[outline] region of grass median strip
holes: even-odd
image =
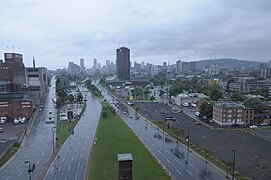
[[[118,179],[118,165],[117,154],[128,153],[132,153],[133,159],[133,179],[157,179],[155,180],[164,179],[170,179],[165,172],[152,156],[126,125],[117,115],[114,115],[114,111],[107,103],[103,103],[103,108],[96,135],[97,140],[92,149],[91,156],[89,160],[89,179],[93,180],[106,179]]]

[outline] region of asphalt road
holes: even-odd
[[[164,116],[173,116],[177,119],[177,123],[170,125],[180,128],[190,127],[190,140],[195,144],[202,147],[208,147],[217,158],[223,159],[232,163],[233,155],[232,149],[236,149],[236,170],[243,175],[251,178],[252,179],[270,179],[271,175],[271,143],[256,137],[248,133],[243,132],[238,130],[221,130],[211,129],[203,125],[195,125],[195,121],[190,120],[186,117],[181,114],[176,113],[171,111],[170,107],[164,104],[154,103],[148,102],[150,103],[140,103],[134,104],[140,107],[140,111],[138,111],[144,115],[147,114],[150,119],[155,120],[162,120],[161,109],[166,115]]]
[[[56,113],[55,110],[54,105],[51,99],[55,92],[55,87],[56,86],[52,85],[49,90],[48,94],[45,99],[44,105],[44,109],[39,113],[32,128],[32,131],[28,133],[25,143],[23,143],[17,155],[9,165],[3,169],[0,173],[0,180],[9,180],[28,179],[29,174],[28,173],[28,164],[25,163],[25,161],[30,161],[31,165],[34,163],[36,168],[32,174],[32,179],[36,179],[39,174],[47,161],[52,151],[53,144],[52,143],[52,137],[54,124],[45,124],[46,119],[48,111],[52,111],[52,115]],[[55,79],[52,79],[52,84],[55,84]]]
[[[183,179],[187,180],[191,179],[226,179],[224,172],[213,165],[210,165],[210,163],[206,163],[204,159],[192,151],[187,151],[187,147],[181,144],[177,144],[175,139],[165,133],[154,125],[140,117],[137,120],[135,117],[135,113],[132,109],[127,108],[119,102],[119,108],[115,108],[124,121],[133,131],[140,140],[145,146],[162,165],[174,179]],[[107,100],[112,101],[112,98],[105,92],[103,93]],[[125,114],[123,113],[125,110]]]
[[[69,136],[67,140],[64,144],[50,167],[44,179],[53,180],[60,180],[58,179],[67,180],[80,180],[85,179],[85,175],[87,170],[86,168],[89,155],[95,136],[96,130],[98,123],[101,110],[101,106],[99,100],[95,98],[93,98],[89,92],[86,92],[81,86],[80,90],[85,97],[86,95],[87,102],[87,106],[86,110],[84,114],[74,129],[74,133]]]

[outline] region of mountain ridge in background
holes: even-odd
[[[217,65],[219,67],[225,67],[236,68],[243,67],[256,66],[263,63],[266,64],[265,62],[259,62],[246,60],[242,60],[231,58],[225,58],[221,59],[211,59],[203,60],[193,61],[197,63],[197,67],[199,68],[203,68],[208,66],[211,65]]]

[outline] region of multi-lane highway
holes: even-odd
[[[124,109],[121,109],[122,105],[117,108],[115,107],[124,121],[134,132],[142,142],[145,146],[162,165],[174,179],[211,179],[226,179],[226,173],[220,169],[209,162],[206,162],[206,160],[193,151],[188,151],[186,146],[179,143],[177,144],[175,139],[165,133],[150,122],[146,122],[143,117],[135,118],[135,113],[133,109],[128,108],[128,114],[123,114]],[[112,101],[113,99],[108,93],[104,93],[104,96],[108,99],[106,100]]]
[[[51,99],[55,96],[55,78],[52,78],[51,82],[52,86],[49,89],[49,91],[45,98],[44,107],[39,113],[33,125],[31,132],[28,132],[26,137],[23,142],[16,156],[0,173],[0,180],[9,180],[28,179],[29,173],[28,175],[28,170],[29,164],[24,162],[28,161],[32,164],[35,164],[35,169],[32,173],[32,179],[36,179],[43,168],[49,157],[52,152],[53,142],[52,136],[53,134],[53,130],[54,124],[45,124],[46,117],[48,117],[47,114],[50,110],[52,113],[52,118],[56,113],[54,106],[54,104]]]
[[[87,106],[86,110],[84,114],[74,129],[74,134],[70,135],[65,143],[62,147],[49,169],[44,179],[53,180],[60,180],[58,179],[67,180],[80,180],[85,179],[87,168],[87,162],[88,158],[95,136],[96,130],[98,123],[101,110],[101,106],[99,100],[95,98],[93,98],[89,92],[86,92],[84,88],[80,87],[80,90],[87,100]]]

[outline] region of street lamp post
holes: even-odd
[[[30,161],[25,161],[26,165],[28,162],[28,170],[29,176],[29,180],[31,180],[31,177],[32,173],[35,169],[35,164],[33,164],[31,165]]]
[[[233,156],[232,169],[232,180],[236,179],[234,178],[235,174],[235,149],[234,149],[230,151],[233,151]]]
[[[185,163],[185,164],[189,164],[188,163],[189,149],[190,141],[189,137],[190,139],[189,135],[190,137],[189,131],[189,127],[185,127],[187,128],[187,132],[188,132],[186,140],[187,140],[187,159]]]

